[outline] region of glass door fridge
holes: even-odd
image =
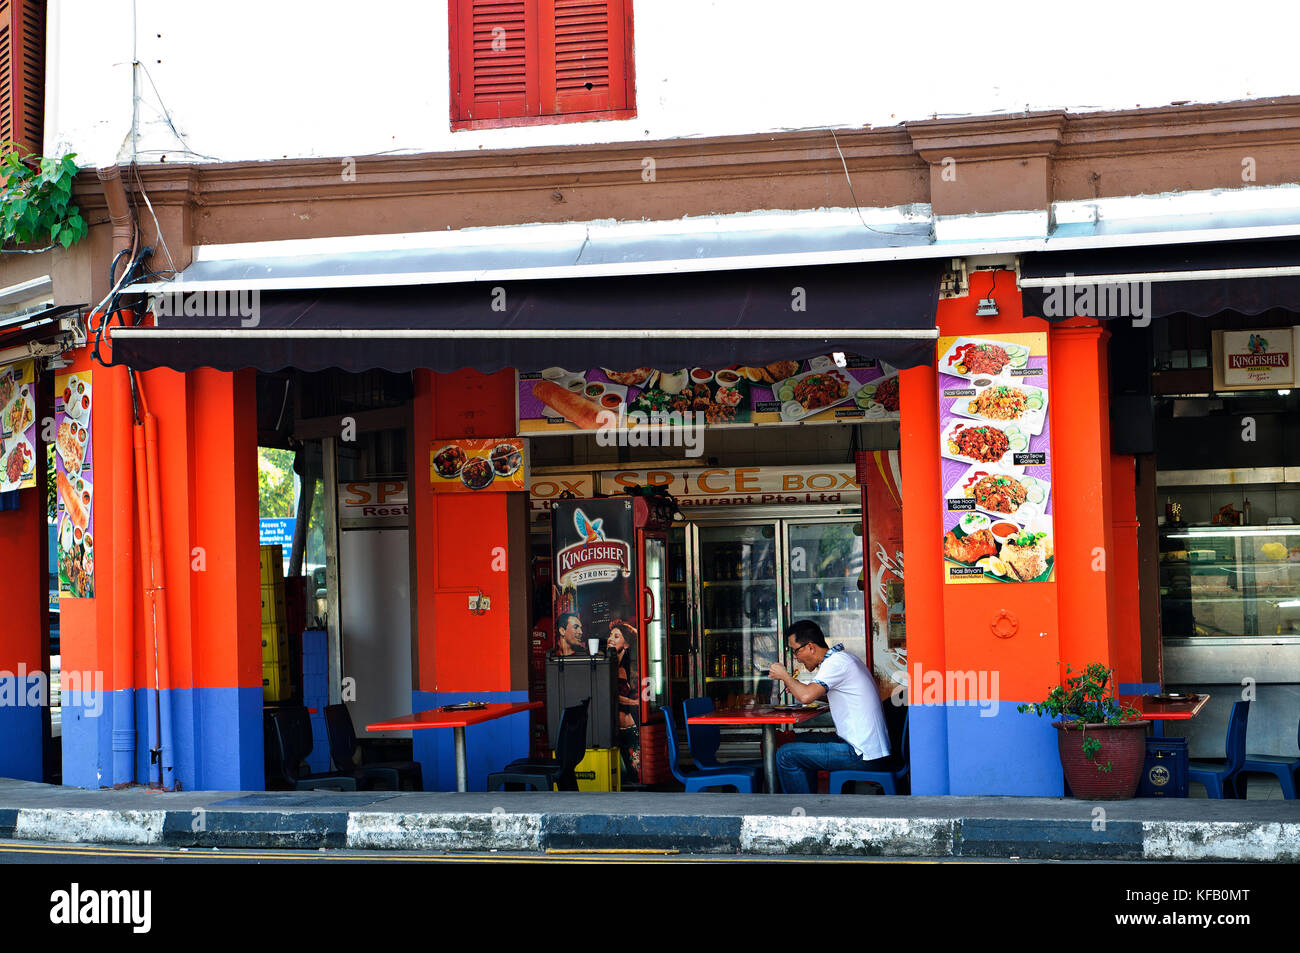
[[[786,544],[783,562],[786,575],[786,624],[808,618],[820,625],[829,646],[838,643],[865,662],[867,658],[866,596],[857,583],[863,568],[863,541],[861,519],[845,518],[790,520],[784,522]]]
[[[644,672],[647,681],[641,694],[642,700],[641,723],[645,724],[654,713],[669,706],[669,659],[668,624],[670,600],[668,562],[667,556],[668,538],[666,532],[638,530],[638,557],[642,599],[640,627],[644,635],[643,643],[646,654]]]
[[[713,700],[718,709],[771,700],[771,681],[766,672],[772,662],[782,658],[780,634],[782,591],[778,568],[781,564],[779,523],[776,519],[720,525],[701,523],[696,526],[694,570],[695,603],[698,607],[697,691]]]

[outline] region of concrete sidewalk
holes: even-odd
[[[1141,800],[1094,802],[1050,798],[829,796],[645,793],[587,794],[576,793],[210,792],[95,791],[0,779],[0,838],[77,843],[147,844],[168,846],[540,851],[551,849],[654,849],[717,853],[939,857],[1008,857],[1072,859],[1300,861],[1300,801]]]

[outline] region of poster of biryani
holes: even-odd
[[[36,486],[37,465],[35,361],[29,360],[0,367],[0,492],[31,488]]]
[[[945,582],[953,584],[1038,582],[1052,580],[1054,571],[1047,337],[1044,333],[941,337],[937,346],[943,500]]]
[[[623,431],[646,425],[701,421],[708,427],[749,426],[760,424],[811,424],[898,419],[899,409],[897,370],[873,359],[846,354],[842,366],[829,353],[804,361],[778,361],[763,366],[695,367],[667,371],[646,367],[627,370],[605,369],[574,371],[558,367],[518,375],[518,433],[528,435],[611,429]],[[702,414],[684,419],[665,415]]]
[[[60,597],[68,598],[94,598],[94,537],[92,428],[93,393],[90,370],[83,370],[70,374],[58,375],[55,380],[56,470],[57,501],[56,532]]]

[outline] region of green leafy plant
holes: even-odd
[[[57,243],[66,249],[86,235],[88,227],[77,206],[71,202],[73,181],[77,171],[74,153],[61,158],[22,156],[13,143],[4,143],[0,148],[0,177],[4,178],[0,191],[0,247],[17,244],[48,246]]]
[[[1086,732],[1088,726],[1104,725],[1113,726],[1139,717],[1139,712],[1134,708],[1120,704],[1111,682],[1113,671],[1100,663],[1089,663],[1082,673],[1076,673],[1067,664],[1065,684],[1054,686],[1043,702],[1017,705],[1017,710],[1023,713],[1032,711],[1040,717],[1045,714],[1062,719],[1063,726],[1070,730],[1078,728],[1082,735],[1082,750],[1087,759],[1095,762],[1102,743],[1095,737],[1089,737]],[[1096,764],[1099,771],[1109,772],[1113,766],[1110,761]]]

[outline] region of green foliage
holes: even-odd
[[[52,523],[56,522],[57,510],[57,475],[55,455],[55,444],[51,442],[46,445],[46,488],[47,522]]]
[[[1079,729],[1082,736],[1082,749],[1086,759],[1095,761],[1102,744],[1095,736],[1089,737],[1085,730],[1090,725],[1114,725],[1137,718],[1140,714],[1136,709],[1120,704],[1111,683],[1113,671],[1100,663],[1089,663],[1080,675],[1067,665],[1065,685],[1053,686],[1043,703],[1021,704],[1016,709],[1022,713],[1032,711],[1040,717],[1045,714],[1060,718],[1068,730]],[[1113,766],[1111,762],[1097,763],[1098,771],[1109,772]]]
[[[259,517],[296,517],[295,502],[295,486],[293,466],[294,452],[287,450],[259,447],[258,454]]]
[[[60,158],[21,156],[13,143],[0,144],[0,177],[4,178],[0,190],[0,246],[33,244],[43,246],[57,243],[66,249],[86,235],[88,227],[77,206],[71,202],[73,181],[77,171],[74,153]]]

